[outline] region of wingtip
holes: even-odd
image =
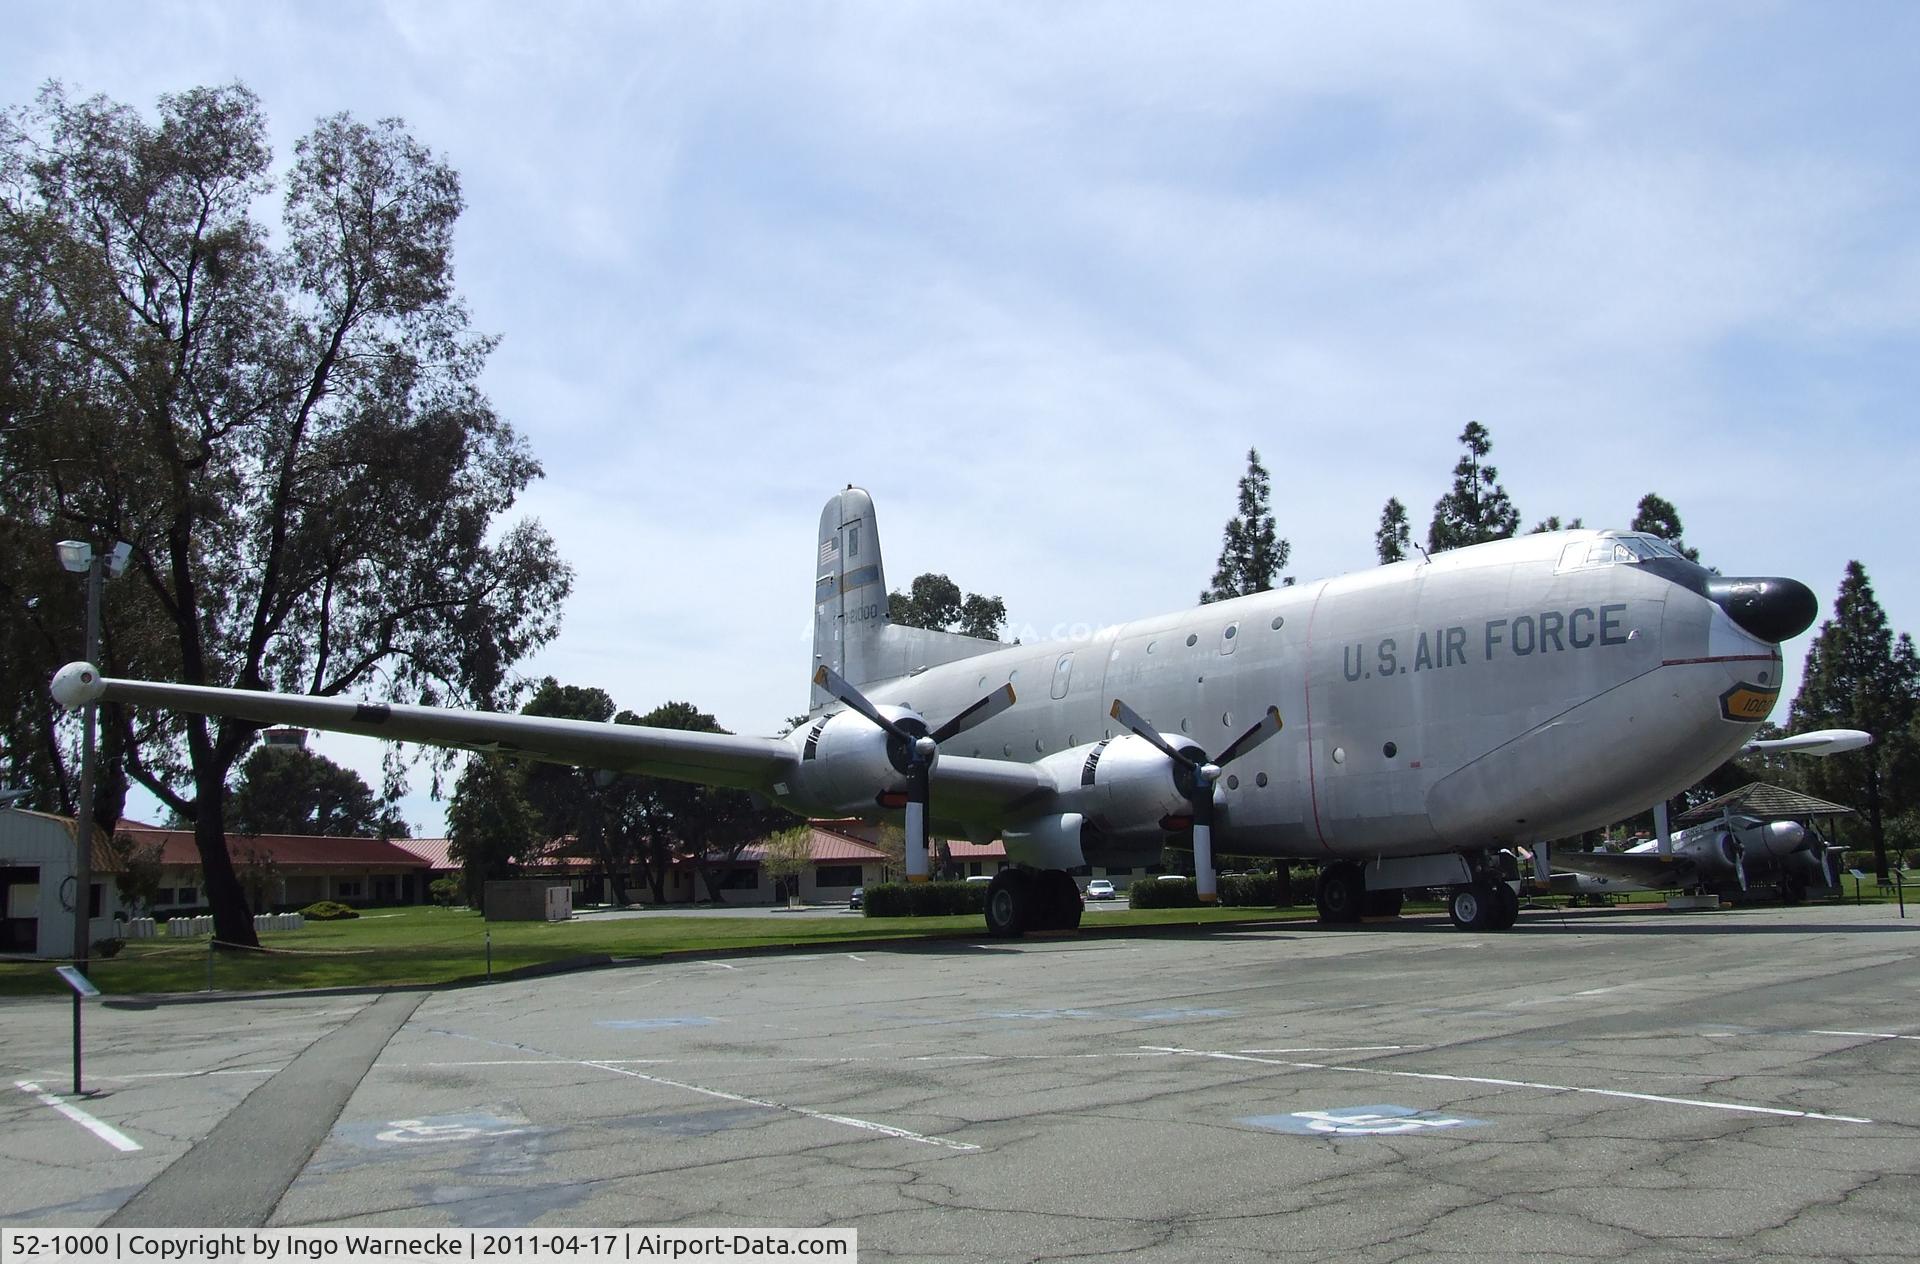
[[[68,711],[97,701],[104,695],[105,683],[100,670],[92,664],[84,662],[73,662],[62,667],[52,678],[50,690],[56,702]]]

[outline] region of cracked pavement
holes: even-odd
[[[1528,912],[1510,934],[1467,935],[1429,917],[1355,930],[1292,926],[1156,937],[1064,937],[637,965],[429,994],[374,1059],[264,1221],[287,1226],[842,1226],[858,1228],[863,1258],[937,1261],[1343,1259],[1883,1260],[1920,1257],[1920,927],[1881,907],[1825,905],[1701,914]],[[88,1011],[86,1111],[143,1147],[120,1152],[16,1087],[0,1103],[0,1218],[13,1225],[99,1225],[207,1137],[245,1097],[377,997],[260,998]],[[59,1095],[71,1088],[66,1003],[0,1002],[0,1058],[8,1077]]]

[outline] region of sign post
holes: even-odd
[[[73,1064],[73,1094],[77,1097],[82,1096],[82,1018],[81,1007],[83,999],[96,998],[101,995],[99,990],[76,966],[58,966],[56,971],[72,990]]]

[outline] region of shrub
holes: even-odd
[[[1129,907],[1137,909],[1178,908],[1198,907],[1199,903],[1197,887],[1193,879],[1183,877],[1177,879],[1145,878],[1134,881],[1129,888]]]
[[[333,901],[320,901],[299,910],[302,916],[308,920],[321,921],[356,919],[361,915],[349,906]]]
[[[1228,876],[1220,879],[1218,887],[1219,903],[1223,905],[1272,907],[1277,905],[1279,892],[1278,879],[1272,873],[1248,873]]]
[[[91,946],[91,955],[97,958],[110,958],[118,954],[124,946],[124,939],[117,937],[108,937],[93,942]]]
[[[863,914],[868,917],[940,916],[984,913],[988,884],[944,881],[908,884],[890,883],[867,887],[863,899]]]
[[[450,907],[459,902],[462,890],[462,883],[459,878],[451,877],[436,878],[429,886],[430,894],[435,903],[444,907]]]

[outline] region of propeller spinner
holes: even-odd
[[[894,738],[898,746],[890,744],[889,757],[904,774],[908,783],[905,810],[905,859],[909,882],[925,881],[928,876],[927,834],[930,775],[940,744],[1000,714],[1015,703],[1015,693],[1011,683],[993,691],[929,733],[921,720],[910,717],[903,722],[888,718],[862,693],[829,667],[821,665],[813,682]]]
[[[1270,706],[1261,720],[1242,734],[1211,760],[1192,749],[1177,749],[1166,741],[1147,721],[1123,701],[1116,698],[1110,711],[1113,718],[1166,755],[1175,767],[1176,785],[1191,803],[1196,880],[1201,902],[1211,904],[1218,899],[1212,856],[1213,794],[1215,785],[1225,767],[1281,731],[1283,724],[1278,708]]]

